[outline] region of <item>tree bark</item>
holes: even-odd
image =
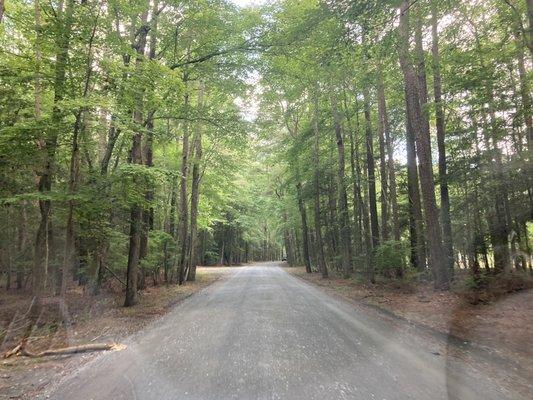
[[[298,207],[300,212],[302,227],[302,231],[303,253],[304,261],[307,274],[312,272],[310,255],[309,252],[309,238],[308,231],[307,214],[305,204],[303,199],[302,190],[302,185],[300,181],[298,181],[296,186],[297,190]]]
[[[315,136],[314,150],[315,176],[315,200],[314,209],[315,225],[316,247],[318,269],[321,273],[323,278],[328,278],[328,270],[325,261],[321,228],[320,199],[320,147],[320,137],[318,121],[318,93],[315,93],[314,105],[313,128]]]
[[[530,54],[533,59],[533,0],[526,0],[527,12],[529,25],[526,34],[526,43],[530,51]]]
[[[399,52],[400,62],[404,77],[408,117],[415,135],[417,155],[420,163],[419,170],[426,226],[426,237],[428,244],[430,266],[434,275],[436,288],[445,289],[449,288],[449,272],[445,260],[445,256],[442,244],[442,236],[434,190],[434,183],[431,156],[431,148],[429,130],[427,132],[421,106],[420,91],[415,72],[410,60],[409,51],[409,0],[403,0],[400,12],[400,20],[399,31],[400,35]]]
[[[371,121],[370,101],[369,96],[368,89],[364,87],[363,92],[364,103],[365,125],[366,149],[366,161],[368,176],[368,190],[369,198],[368,196],[370,215],[372,245],[372,249],[375,250],[379,245],[380,240],[379,233],[379,227],[377,205],[377,203],[375,169],[375,165],[373,145],[373,137]]]
[[[189,252],[190,250],[189,261],[189,268],[188,281],[195,281],[196,276],[197,256],[197,227],[198,207],[199,203],[201,178],[200,173],[201,162],[203,154],[202,141],[202,131],[203,127],[201,122],[197,122],[197,124],[193,144],[194,152],[192,177],[191,200],[191,216],[190,239]],[[200,113],[204,110],[204,101],[205,85],[202,81],[200,84],[198,99],[198,108]]]
[[[342,265],[344,277],[348,278],[353,270],[352,261],[352,246],[347,195],[345,179],[345,149],[341,118],[339,113],[335,94],[331,98],[338,154],[338,186],[340,211],[339,215],[342,258]]]
[[[389,125],[386,107],[386,104],[383,80],[380,63],[378,61],[377,70],[377,86],[378,108],[378,127],[379,137],[380,159],[380,170],[381,192],[380,201],[381,199],[381,235],[384,242],[389,240],[389,208],[388,203],[389,187],[388,183],[390,177],[387,172],[386,149],[386,135],[388,135]]]
[[[447,164],[445,142],[445,120],[442,96],[442,81],[440,63],[437,5],[435,0],[432,0],[431,4],[432,22],[432,46],[433,68],[433,80],[435,107],[438,153],[438,164],[440,188],[441,217],[443,233],[443,242],[444,248],[447,258],[447,266],[450,271],[450,276],[453,276],[454,255],[453,254],[453,242],[450,207],[450,201],[448,184]]]
[[[154,196],[153,188],[149,188],[145,194],[145,199],[149,207],[142,210],[142,217],[140,243],[139,256],[140,260],[145,259],[148,254],[148,248],[149,232],[153,229],[154,215],[154,209],[151,204],[153,200]],[[146,135],[143,150],[143,157],[144,165],[148,168],[153,168],[153,148],[154,120],[153,115],[155,110],[151,110],[148,114],[146,125]],[[156,55],[158,24],[158,0],[154,0],[152,7],[152,17],[150,31],[150,39],[148,57],[150,60],[154,60]],[[145,288],[145,270],[141,271],[141,288]]]
[[[390,135],[390,129],[387,111],[387,107],[385,93],[385,87],[381,65],[378,64],[378,103],[381,110],[382,117],[385,136],[385,144],[387,155],[387,161],[388,177],[390,185],[388,186],[390,202],[392,206],[392,215],[393,237],[395,241],[400,241],[400,231],[399,216],[397,192],[396,185],[396,176],[394,162],[393,146],[392,139]]]
[[[363,224],[362,220],[363,212],[363,204],[361,190],[361,178],[358,172],[358,167],[356,162],[357,144],[356,145],[353,129],[350,129],[350,156],[351,176],[353,184],[353,196],[354,198],[353,203],[355,228],[354,232],[356,255],[361,255],[363,251],[362,234],[363,236]],[[359,130],[359,108],[356,100],[356,129]]]
[[[131,209],[130,214],[130,224],[128,262],[127,267],[126,294],[124,305],[126,307],[135,305],[138,301],[138,297],[137,293],[138,287],[138,274],[140,254],[140,242],[142,225],[142,208],[140,204],[134,204]],[[143,110],[143,92],[141,89],[137,99],[133,116],[133,122],[137,132],[134,133],[130,155],[130,162],[133,164],[142,165],[142,140]],[[137,54],[136,63],[136,70],[139,71],[144,55],[148,30],[147,27],[148,9],[142,13],[141,20],[142,24],[138,40],[134,45]]]
[[[187,185],[189,170],[189,124],[186,120],[184,124],[182,154],[181,175],[180,180],[180,212],[179,216],[180,224],[180,233],[181,249],[178,276],[177,275],[179,285],[183,284],[186,279],[187,266],[188,260],[188,194]],[[189,105],[189,95],[186,91],[185,95],[184,106],[187,111]],[[185,83],[188,79],[186,76]]]
[[[43,168],[38,172],[38,190],[41,195],[47,194],[51,191],[58,138],[62,128],[61,124],[63,120],[64,114],[59,105],[65,96],[66,88],[66,70],[73,20],[74,0],[67,0],[64,11],[59,8],[57,18],[58,29],[56,39],[57,51],[56,55],[54,81],[54,104],[51,119],[51,125],[44,139],[39,144],[44,156]],[[34,275],[33,288],[34,294],[38,299],[45,289],[53,237],[51,223],[51,200],[40,198],[39,203],[40,215],[41,217],[35,242],[34,263]],[[35,109],[36,119],[40,121],[40,70],[37,66]],[[38,0],[35,4],[35,17],[37,36],[40,37],[40,5]],[[40,63],[40,54],[38,50],[38,57]]]
[[[64,255],[63,259],[61,289],[60,293],[63,300],[65,299],[68,283],[73,278],[72,273],[75,262],[75,240],[74,215],[75,201],[71,198],[68,202],[68,206]],[[69,196],[74,196],[78,188],[80,155],[79,157],[79,136],[84,126],[83,121],[85,110],[84,106],[77,111],[74,123],[69,174],[68,192]],[[96,32],[99,14],[95,19],[90,39],[88,43],[88,47],[84,85],[82,91],[82,98],[86,98],[88,94],[92,75],[92,55],[93,43]],[[64,308],[64,302],[60,303]]]

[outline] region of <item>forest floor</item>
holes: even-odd
[[[197,281],[181,286],[174,285],[150,287],[140,292],[139,304],[131,308],[122,307],[124,294],[118,288],[106,287],[98,296],[91,296],[85,293],[83,288],[75,286],[69,290],[67,298],[68,309],[71,323],[67,326],[61,322],[57,297],[44,299],[45,306],[38,323],[38,327],[32,331],[28,344],[29,349],[33,352],[85,344],[104,343],[119,343],[127,337],[139,331],[150,323],[170,310],[178,303],[230,273],[230,268],[210,267],[202,267],[197,269]],[[94,357],[98,353],[87,353],[74,356],[61,356],[34,358],[16,357],[0,360],[0,399],[15,399],[32,398],[52,381],[80,366]],[[0,355],[10,350],[17,344],[24,329],[24,315],[30,304],[27,293],[1,291],[0,296]]]
[[[528,366],[532,369],[533,349],[531,342],[530,330],[533,325],[533,292],[530,281],[509,283],[509,290],[497,290],[478,293],[478,304],[472,304],[473,293],[462,288],[444,292],[434,290],[431,284],[398,282],[383,282],[372,285],[365,284],[353,279],[345,279],[338,277],[322,279],[319,273],[307,274],[304,267],[285,267],[287,272],[319,287],[350,302],[371,307],[392,316],[439,335],[443,335],[468,348],[480,349],[487,354],[510,360],[519,365]]]

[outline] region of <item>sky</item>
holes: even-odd
[[[259,5],[265,2],[265,0],[230,0],[230,1],[239,6],[244,7],[248,6]]]

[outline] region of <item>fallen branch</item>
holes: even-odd
[[[106,270],[116,279],[125,287],[127,286],[116,274],[106,266],[104,266],[105,271]]]
[[[97,351],[118,350],[122,350],[127,347],[124,345],[113,343],[109,344],[105,343],[97,344],[89,344],[56,349],[45,350],[45,351],[35,353],[26,349],[26,340],[22,340],[15,348],[3,355],[3,358],[8,358],[17,355],[33,358],[61,355],[72,354]]]
[[[6,359],[18,354],[21,351],[22,347],[22,342],[21,342],[11,350],[5,353],[2,357],[2,358]]]

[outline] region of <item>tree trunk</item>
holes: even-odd
[[[66,86],[66,70],[73,20],[74,0],[67,0],[64,10],[58,9],[57,21],[58,27],[56,39],[56,45],[57,49],[55,65],[54,86],[54,104],[51,119],[51,125],[44,139],[39,144],[44,156],[43,168],[38,172],[38,191],[42,194],[46,194],[51,191],[58,137],[62,129],[61,124],[63,120],[64,114],[59,105],[65,96]],[[51,201],[47,199],[39,199],[39,206],[41,218],[35,242],[33,292],[38,299],[46,287],[50,255],[50,251],[52,247]],[[38,121],[41,117],[40,78],[40,67],[37,67],[36,80],[35,114]],[[38,1],[35,1],[35,18],[37,35],[40,39],[40,6]],[[40,53],[37,49],[37,63],[40,63]]]
[[[492,178],[496,186],[494,194],[494,206],[492,210],[489,214],[489,227],[494,256],[494,269],[496,273],[504,272],[508,272],[511,266],[510,262],[509,243],[508,239],[509,235],[509,215],[508,194],[506,178],[503,170],[502,155],[497,143],[498,139],[498,127],[495,112],[492,105],[494,101],[491,87],[489,90],[489,102],[490,134],[485,128],[486,140],[491,153],[490,167],[492,170]]]
[[[328,278],[328,270],[325,262],[321,226],[320,203],[320,145],[320,138],[318,120],[318,93],[315,93],[314,108],[313,127],[315,135],[314,152],[315,174],[315,202],[314,206],[315,226],[316,246],[318,269],[321,273],[323,278]]]
[[[26,205],[23,203],[20,208],[20,212],[19,221],[17,227],[18,238],[17,243],[17,257],[21,258],[26,248],[28,236],[27,229],[27,222]],[[17,285],[17,290],[21,290],[23,288],[24,272],[22,265],[18,264],[17,267],[16,279]]]
[[[430,266],[434,274],[436,288],[447,289],[449,285],[448,270],[442,245],[442,237],[434,189],[434,183],[431,156],[430,132],[426,130],[421,104],[420,93],[415,72],[410,60],[408,43],[409,45],[409,0],[404,0],[401,6],[399,31],[400,35],[399,52],[400,62],[404,76],[408,117],[415,135],[417,155],[420,163],[419,170],[427,233],[426,237],[428,244]]]
[[[124,307],[134,306],[138,300],[137,292],[138,288],[138,274],[140,254],[140,242],[142,226],[142,209],[140,204],[134,204],[131,209],[130,218],[129,248],[127,270],[126,293]],[[133,123],[137,131],[134,135],[130,155],[130,162],[133,164],[142,165],[142,153],[143,95],[142,90],[137,99],[133,116]],[[142,13],[141,20],[142,24],[137,42],[134,46],[137,53],[136,64],[136,71],[139,71],[144,55],[148,30],[147,26],[148,9]],[[136,180],[134,176],[134,185]]]
[[[64,301],[67,289],[68,282],[72,280],[72,272],[74,268],[75,260],[75,242],[74,213],[75,201],[69,198],[68,206],[64,255],[62,268],[61,297]],[[79,153],[79,137],[81,132],[84,127],[84,114],[86,110],[83,106],[77,112],[73,129],[69,175],[68,192],[71,197],[76,193],[78,187],[80,158]],[[96,17],[94,23],[90,39],[88,45],[88,50],[86,64],[86,70],[82,94],[82,98],[87,98],[92,75],[92,55],[93,43],[96,32],[98,17]],[[60,305],[64,306],[63,301]]]
[[[363,224],[362,220],[363,212],[363,205],[361,191],[361,179],[356,162],[357,145],[355,139],[353,129],[350,129],[350,158],[351,174],[353,185],[353,196],[354,198],[353,203],[355,227],[354,232],[356,255],[361,255],[363,251],[362,234],[363,236]],[[359,130],[359,109],[356,102],[356,129]]]
[[[521,105],[521,110],[526,127],[526,133],[527,153],[530,158],[533,154],[533,120],[532,111],[531,92],[526,69],[526,63],[523,43],[517,36],[516,40],[516,44],[518,52],[517,59],[518,57],[518,67],[520,87]],[[525,178],[528,182],[528,193],[531,201],[531,194],[533,191],[533,167],[530,162],[526,167]],[[533,208],[530,200],[530,215],[533,215]]]
[[[453,240],[451,223],[450,202],[448,185],[447,164],[445,142],[445,119],[442,98],[442,82],[440,64],[439,42],[438,33],[438,18],[436,1],[432,0],[431,6],[432,18],[432,46],[433,68],[433,81],[435,105],[435,110],[438,150],[438,164],[440,188],[441,217],[443,233],[443,242],[444,248],[447,258],[447,265],[450,271],[451,276],[453,276],[453,262],[454,258],[453,251]]]
[[[373,143],[373,137],[371,121],[370,101],[369,96],[368,89],[364,87],[363,91],[364,103],[365,125],[366,149],[366,161],[368,176],[368,196],[370,215],[371,234],[372,242],[372,249],[375,250],[379,245],[380,240],[379,235],[379,227],[377,205],[377,203],[375,169]]]
[[[300,181],[298,181],[296,186],[297,190],[298,205],[300,213],[302,226],[302,231],[303,253],[304,261],[307,274],[312,272],[310,255],[309,252],[309,240],[308,233],[307,214],[305,204],[303,199],[302,190],[302,185]]]
[[[406,142],[407,164],[408,182],[409,212],[410,234],[411,264],[416,270],[423,271],[426,267],[426,251],[425,240],[423,234],[423,225],[422,208],[420,196],[416,155],[415,140],[414,135],[409,118],[407,116]]]
[[[75,258],[75,251],[74,212],[74,208],[75,204],[73,199],[69,199],[68,204],[67,221],[65,235],[65,245],[62,269],[61,296],[64,300],[66,294],[68,283],[71,279],[71,273]],[[77,190],[79,170],[79,148],[78,137],[82,122],[82,109],[77,113],[74,126],[73,133],[71,153],[70,168],[68,190],[69,195],[73,196]]]
[[[389,188],[388,183],[390,177],[388,173],[388,167],[386,159],[386,136],[388,136],[389,125],[387,113],[385,95],[382,72],[380,63],[378,61],[377,72],[377,86],[378,108],[378,126],[379,136],[380,158],[381,202],[381,230],[382,239],[384,242],[389,240],[389,209],[388,202]],[[395,235],[397,228],[397,220],[392,222],[394,223]],[[397,219],[397,211],[398,210],[393,210],[393,216],[395,211]],[[391,199],[393,203],[397,200]]]
[[[145,199],[150,208],[142,210],[142,217],[139,256],[140,261],[145,259],[148,253],[148,248],[149,232],[153,229],[154,213],[154,209],[151,204],[154,197],[153,189],[149,188],[145,194]],[[146,123],[146,136],[143,151],[143,161],[147,168],[153,168],[153,148],[154,118],[153,119],[154,109],[148,115]],[[152,7],[152,18],[150,32],[150,41],[148,54],[149,60],[154,60],[156,56],[158,19],[158,0],[154,0]],[[145,272],[143,268],[141,272],[141,288],[145,288]]]
[[[328,250],[326,253],[326,264],[329,260],[329,265],[334,266],[337,270],[339,269],[338,254],[341,250],[339,244],[340,240],[339,233],[339,225],[337,209],[337,187],[335,186],[336,182],[331,176],[326,177],[327,187],[327,196],[328,204],[327,213],[322,215],[325,216],[323,225],[326,229],[326,239],[329,243]],[[334,175],[331,171],[327,171],[332,175]],[[330,165],[334,165],[331,161]],[[342,266],[342,259],[341,264]]]
[[[179,285],[183,284],[186,278],[188,259],[188,194],[187,185],[189,170],[189,123],[185,120],[183,135],[182,158],[180,184],[180,212],[179,216],[180,224],[180,230],[181,252],[178,275],[178,283]],[[189,95],[186,91],[184,102],[185,112],[188,113],[189,101]],[[188,80],[187,73],[184,80],[186,85]]]
[[[533,59],[533,0],[526,0],[527,12],[529,25],[526,34],[526,43],[530,51],[530,54]]]
[[[194,140],[193,141],[194,155],[192,177],[191,202],[191,218],[189,256],[189,268],[188,281],[195,281],[196,276],[197,252],[197,224],[198,210],[200,191],[200,182],[201,178],[200,173],[200,165],[203,153],[202,144],[202,126],[201,122],[197,122]],[[202,112],[204,105],[204,98],[205,86],[203,82],[200,85],[198,99],[198,106],[199,112]]]
[[[340,211],[339,215],[342,259],[342,265],[344,277],[348,278],[353,270],[352,261],[352,247],[347,195],[345,180],[345,150],[343,133],[340,116],[338,109],[335,94],[331,98],[334,120],[338,154],[338,186]]]
[[[393,236],[395,241],[400,241],[400,232],[399,215],[396,182],[396,176],[394,162],[393,145],[390,133],[390,128],[388,118],[385,91],[385,87],[381,67],[378,63],[379,68],[378,73],[378,99],[380,111],[382,115],[385,137],[385,141],[387,156],[387,162],[388,176],[390,183],[388,187],[389,191],[389,197],[392,207]]]

